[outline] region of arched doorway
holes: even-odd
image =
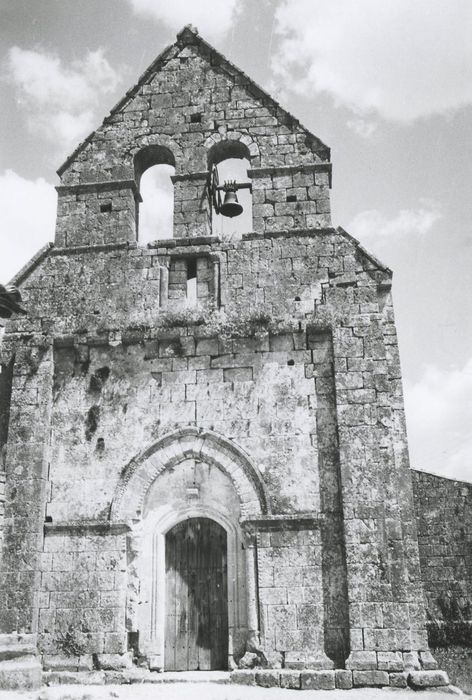
[[[183,520],[168,531],[165,538],[166,590],[165,633],[165,670],[219,670],[227,668],[228,650],[228,597],[227,574],[227,537],[225,529],[211,518],[196,517]]]

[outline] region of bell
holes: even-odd
[[[241,214],[243,210],[242,206],[239,202],[235,191],[227,190],[225,193],[224,201],[220,209],[220,213],[224,216],[232,218]]]

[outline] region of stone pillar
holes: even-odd
[[[68,247],[110,244],[136,241],[138,204],[141,199],[134,180],[116,180],[118,181],[84,183],[76,185],[62,185],[57,187],[58,197],[58,204],[55,243],[57,247]]]
[[[174,187],[174,238],[211,236],[211,213],[208,195],[208,171],[187,174],[175,175],[171,177]]]

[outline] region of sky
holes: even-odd
[[[394,271],[393,291],[402,365],[411,462],[413,467],[453,478],[472,481],[472,202],[471,191],[472,135],[472,2],[468,0],[289,0],[77,0],[0,0],[0,282],[6,283],[45,242],[54,240],[56,170],[81,140],[100,124],[105,115],[183,26],[192,22],[203,37],[257,82],[331,148],[333,167],[332,212],[334,225],[341,225]],[[165,226],[171,191],[163,192],[163,179],[146,182],[141,183],[151,195],[159,186],[161,204],[148,211],[148,219]]]

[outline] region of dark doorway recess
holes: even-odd
[[[166,620],[165,643],[165,670],[221,670],[227,668],[228,648],[227,560],[227,532],[216,522],[207,518],[190,518],[173,527],[166,535]]]

